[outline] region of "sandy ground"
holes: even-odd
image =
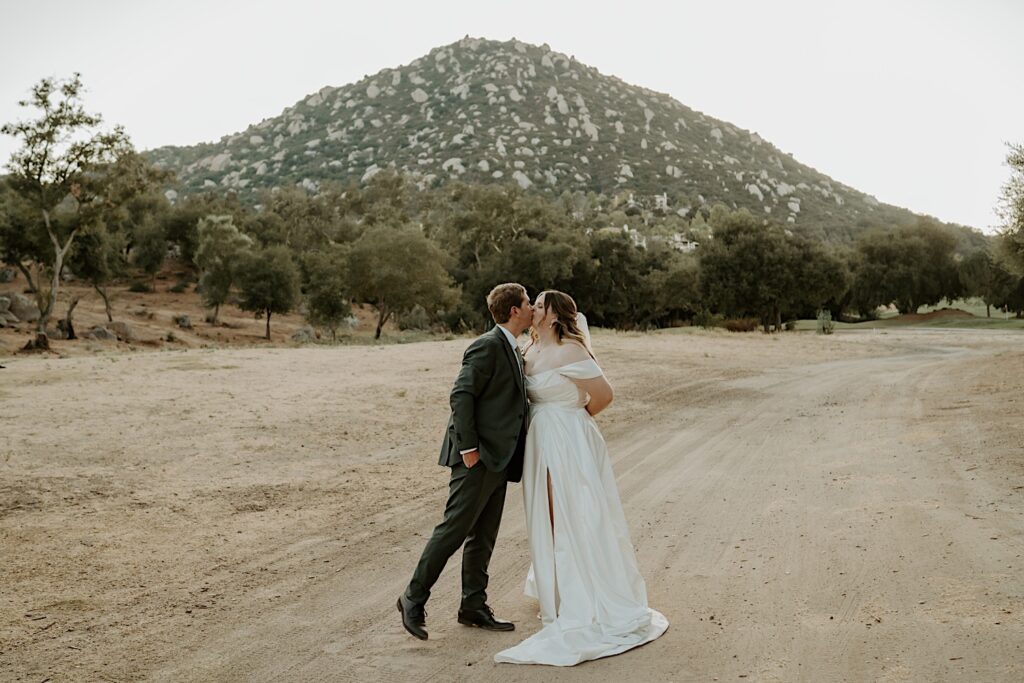
[[[0,657],[0,679],[22,681],[640,680],[645,681],[1024,681],[1024,452],[1024,336],[1006,332],[903,330],[840,333],[831,337],[668,331],[650,335],[597,333],[598,356],[617,391],[617,400],[601,418],[652,605],[665,613],[673,624],[664,638],[627,654],[566,670],[493,664],[492,655],[538,629],[537,608],[521,591],[528,560],[519,486],[512,486],[491,571],[491,602],[499,615],[517,622],[514,634],[492,634],[457,625],[458,557],[442,577],[428,606],[431,640],[418,642],[403,632],[394,605],[444,504],[447,472],[435,464],[451,381],[468,339],[392,346],[216,349],[0,358]]]

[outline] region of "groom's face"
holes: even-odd
[[[533,311],[530,302],[529,297],[524,293],[522,300],[518,307],[513,307],[512,312],[512,318],[516,321],[518,325],[525,329],[532,323],[533,315]]]

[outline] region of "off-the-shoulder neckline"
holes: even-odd
[[[558,370],[563,369],[570,366],[588,362],[596,362],[591,358],[581,360],[570,363],[565,364],[546,370],[533,374],[528,374],[525,376],[531,378],[535,377]]]

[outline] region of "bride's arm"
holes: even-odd
[[[589,394],[590,398],[585,407],[590,415],[595,416],[606,408],[613,400],[613,389],[605,377],[603,375],[589,379],[572,379],[581,389]]]
[[[583,378],[578,376],[567,375],[579,388],[588,394],[590,398],[585,407],[588,412],[593,416],[598,414],[610,405],[613,399],[613,389],[595,362],[592,366],[598,374],[594,377]],[[564,363],[574,364],[594,359],[587,349],[575,342],[567,342],[562,345],[559,359]]]

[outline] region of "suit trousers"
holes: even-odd
[[[496,539],[502,515],[507,485],[507,474],[505,470],[494,472],[488,470],[479,462],[470,469],[460,462],[452,466],[449,493],[443,520],[435,528],[423,551],[405,595],[408,600],[417,605],[425,604],[435,583],[452,555],[464,544],[462,563],[462,595],[460,609],[471,610],[478,609],[486,603],[487,569]]]

